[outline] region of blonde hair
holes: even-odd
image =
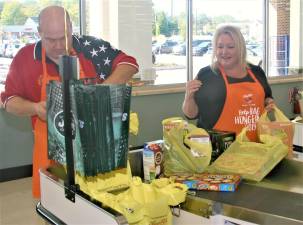
[[[239,57],[240,62],[239,63],[244,67],[241,69],[245,70],[247,66],[246,57],[246,47],[245,40],[239,28],[231,25],[223,25],[218,28],[215,33],[213,39],[212,43],[213,49],[211,61],[211,67],[214,71],[215,70],[219,67],[218,66],[216,55],[217,44],[219,37],[223,34],[227,34],[234,40],[236,49]]]

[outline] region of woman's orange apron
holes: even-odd
[[[47,141],[47,123],[38,117],[34,125],[34,136],[33,159],[33,166],[32,189],[32,193],[34,198],[40,198],[40,185],[39,168],[46,168],[56,163],[52,160],[48,160]],[[47,73],[46,58],[45,48],[42,48],[42,59],[43,73],[41,83],[41,96],[40,101],[46,101],[46,86],[50,80],[55,80],[59,81],[60,77],[57,75],[52,76]],[[84,78],[84,73],[82,69],[81,62],[80,64],[80,78]],[[72,53],[76,52],[73,49]]]
[[[219,68],[223,77],[226,87],[226,98],[223,109],[219,118],[219,119],[213,128],[222,131],[229,131],[236,132],[237,135],[241,132],[242,128],[247,127],[247,134],[248,138],[252,141],[257,141],[256,127],[256,123],[260,115],[264,109],[264,102],[265,96],[264,89],[255,76],[249,68],[247,68],[248,73],[252,78],[255,82],[245,82],[235,83],[229,84],[227,80],[227,76],[223,68]]]

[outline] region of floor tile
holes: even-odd
[[[0,225],[44,225],[45,223],[43,219],[37,214],[35,208],[38,201],[32,198],[31,187],[31,178],[24,178],[16,180],[5,182],[0,183]]]

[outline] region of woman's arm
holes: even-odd
[[[196,103],[194,97],[195,92],[198,91],[202,84],[203,83],[199,80],[195,80],[197,79],[187,82],[186,86],[186,90],[184,99],[182,107],[183,113],[189,118],[193,118],[197,117],[199,111]]]

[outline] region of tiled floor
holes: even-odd
[[[0,225],[44,225],[45,223],[43,219],[36,213],[35,207],[38,201],[32,198],[31,189],[31,178],[22,178],[24,179],[13,180],[15,181],[1,182],[0,185]]]

